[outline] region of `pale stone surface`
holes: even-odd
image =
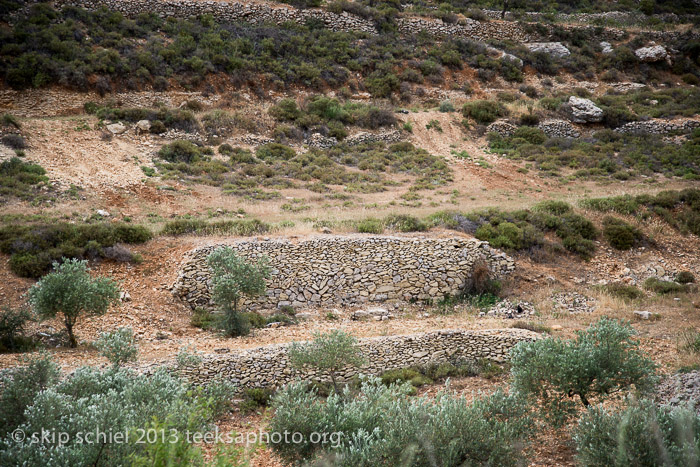
[[[603,115],[603,110],[596,106],[591,100],[574,96],[570,96],[568,103],[571,115],[571,120],[575,123],[593,123],[602,121]]]
[[[542,52],[553,57],[558,58],[569,56],[571,52],[570,53],[569,49],[560,42],[535,42],[524,45],[532,52]]]
[[[654,46],[645,47],[635,50],[635,54],[641,61],[646,62],[655,62],[664,60],[668,58],[668,53],[664,46],[658,45],[652,45]]]

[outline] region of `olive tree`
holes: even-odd
[[[335,392],[338,393],[337,376],[342,369],[348,367],[360,367],[365,361],[361,351],[357,345],[357,341],[352,335],[340,330],[334,330],[324,334],[316,332],[313,340],[305,343],[294,342],[290,345],[288,353],[291,364],[298,369],[311,368],[327,373],[331,379]]]
[[[243,296],[253,297],[264,294],[266,290],[266,284],[265,279],[269,277],[270,271],[267,258],[263,257],[254,262],[240,256],[230,247],[221,247],[212,252],[206,259],[212,273],[212,280],[211,293],[213,301],[222,309],[224,315],[220,324],[223,331],[230,336],[245,335],[249,329],[249,324],[239,313],[239,304]]]
[[[639,342],[633,338],[635,331],[628,323],[606,318],[602,318],[586,330],[577,332],[575,339],[565,340],[550,338],[516,344],[511,353],[512,388],[535,401],[541,403],[546,417],[556,424],[563,422],[576,410],[576,397],[586,408],[595,401],[634,388],[643,393],[653,388],[655,381],[655,365],[639,348]]]
[[[104,314],[110,306],[119,300],[119,288],[113,280],[101,277],[91,278],[86,260],[66,259],[61,263],[53,262],[53,272],[46,275],[29,289],[29,303],[36,314],[43,319],[52,318],[61,315],[67,330],[71,347],[76,347],[77,343],[74,333],[74,327],[81,316]]]

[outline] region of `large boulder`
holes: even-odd
[[[140,133],[147,133],[150,131],[151,125],[150,121],[148,120],[141,120],[136,123],[136,130]]]
[[[532,52],[542,52],[550,56],[557,58],[565,57],[571,55],[569,49],[560,42],[537,42],[535,43],[529,43],[524,45]]]
[[[635,54],[640,61],[647,62],[656,62],[666,60],[669,56],[667,51],[664,46],[658,45],[652,45],[652,46],[640,48],[635,50]]]
[[[117,122],[119,123],[116,123],[110,124],[106,126],[107,130],[111,132],[113,134],[121,134],[127,131],[127,127],[121,123]]]
[[[603,117],[603,110],[596,106],[591,100],[584,98],[580,98],[575,96],[571,96],[568,101],[568,105],[567,106],[571,117],[571,121],[575,123],[593,123],[602,121]]]

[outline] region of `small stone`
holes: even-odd
[[[637,317],[641,319],[647,320],[650,319],[651,315],[651,313],[647,311],[642,311],[636,310],[638,311],[633,311],[633,314]]]

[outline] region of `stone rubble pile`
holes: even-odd
[[[494,132],[498,134],[503,137],[507,137],[512,136],[515,132],[518,127],[504,120],[498,120],[488,125],[486,129],[487,133]]]
[[[345,139],[345,143],[348,145],[357,145],[367,143],[383,141],[389,143],[397,142],[402,139],[400,130],[395,130],[390,132],[378,133],[360,132]]]
[[[567,292],[563,293],[556,293],[551,296],[556,310],[572,313],[589,313],[595,311],[597,302],[594,298],[583,295],[576,292]]]
[[[498,362],[505,362],[512,347],[522,341],[532,341],[541,337],[536,333],[520,329],[470,330],[443,330],[403,336],[387,336],[359,339],[358,346],[368,363],[359,369],[347,368],[341,371],[338,379],[345,382],[358,374],[379,375],[388,370],[451,361],[478,360],[483,358]],[[178,370],[184,377],[196,384],[205,384],[217,377],[223,377],[242,388],[270,387],[276,388],[300,378],[321,381],[331,381],[328,375],[311,369],[301,372],[290,366],[286,344],[278,344],[232,353],[206,355],[199,366]],[[154,370],[149,367],[141,370],[147,373]]]
[[[480,311],[479,316],[484,317],[499,317],[511,319],[520,318],[525,318],[535,314],[535,308],[530,302],[513,302],[509,300],[503,300],[487,311],[481,312]]]
[[[272,270],[267,295],[247,304],[253,307],[273,307],[290,306],[299,309],[324,305],[392,301],[405,301],[435,299],[459,293],[470,278],[475,264],[484,261],[496,279],[510,273],[515,267],[512,259],[481,241],[459,237],[455,238],[400,237],[382,236],[322,236],[294,243],[286,240],[254,241],[241,241],[230,244],[241,255],[253,259],[265,256],[269,258]],[[179,276],[171,288],[172,292],[193,308],[212,306],[209,289],[210,283],[210,271],[206,263],[207,256],[222,245],[210,245],[190,251],[181,265]]]

